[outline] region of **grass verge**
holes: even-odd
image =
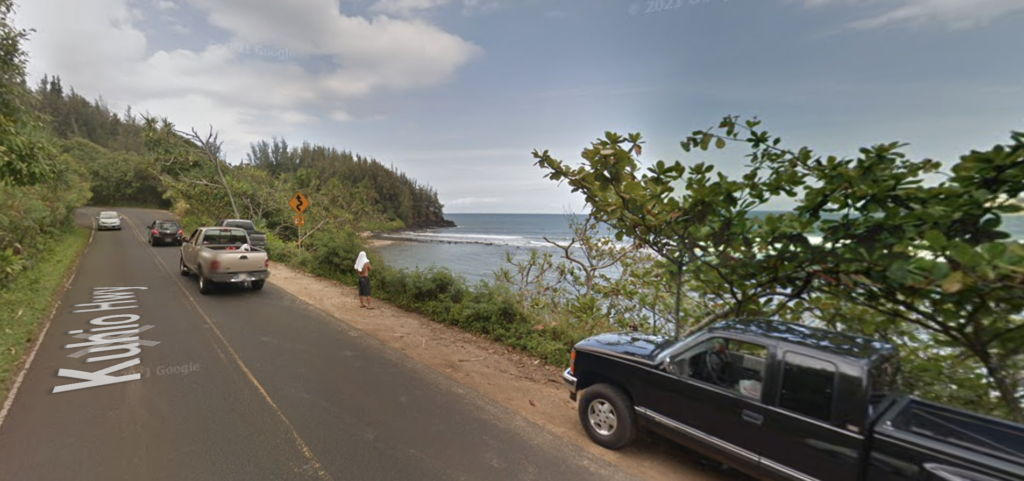
[[[26,351],[31,345],[59,295],[64,283],[87,244],[90,233],[90,229],[76,228],[53,240],[45,251],[36,256],[36,265],[18,276],[12,283],[0,291],[0,367],[0,403],[6,400],[12,381],[21,365]]]

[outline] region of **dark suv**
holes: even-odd
[[[181,226],[177,221],[171,220],[155,220],[148,226],[149,232],[149,242],[151,246],[170,244],[181,246],[183,241],[183,234]]]

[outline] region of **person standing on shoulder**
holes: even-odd
[[[369,274],[371,270],[371,266],[366,253],[361,251],[358,256],[357,260],[355,264],[355,269],[359,272],[358,283],[358,292],[360,303],[362,308],[373,309],[371,305],[371,295]]]

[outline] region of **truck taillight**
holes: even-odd
[[[570,361],[570,365],[569,367],[570,373],[574,375],[575,373],[574,368],[576,357],[576,350],[573,348],[571,351]]]
[[[212,271],[216,271],[219,270],[220,266],[220,262],[218,260],[214,260],[210,262],[210,267]]]
[[[269,268],[269,259],[268,257],[265,261],[265,267],[268,268]]]

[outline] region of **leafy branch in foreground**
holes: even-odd
[[[552,247],[561,251],[557,258],[550,252],[530,248],[528,257],[516,260],[510,252],[506,254],[506,262],[512,267],[501,267],[494,273],[497,283],[510,286],[523,306],[541,311],[554,322],[565,320],[587,333],[602,329],[632,329],[659,333],[668,325],[666,304],[669,293],[663,289],[663,283],[657,282],[656,256],[642,250],[636,245],[621,245],[602,235],[594,218],[587,216],[582,219],[569,214],[569,226],[573,234],[567,243],[544,238]]]
[[[703,321],[685,322],[677,308],[676,325],[695,329],[724,316],[792,316],[805,320],[807,303],[830,299],[879,315],[851,315],[841,323],[848,329],[864,331],[909,324],[925,333],[923,349],[961,351],[980,365],[1010,418],[1024,420],[1021,404],[1021,380],[1016,374],[1024,344],[1024,247],[1001,229],[1001,215],[1020,212],[1021,206],[1008,202],[1024,192],[1024,133],[1013,132],[1010,144],[962,156],[946,180],[926,186],[927,176],[940,172],[941,164],[933,160],[910,161],[898,150],[904,145],[892,142],[862,149],[856,158],[821,157],[806,147],[791,151],[781,147],[782,139],[759,129],[760,121],[725,117],[716,128],[695,132],[680,144],[685,151],[723,149],[731,142],[749,146],[749,170],[739,179],[731,179],[705,163],[657,162],[642,173],[636,159],[642,143],[639,133],[626,137],[609,132],[583,152],[584,165],[574,168],[552,158],[547,151],[533,153],[549,179],[567,182],[575,192],[583,193],[596,218],[616,230],[618,239],[630,238],[650,248],[666,261],[665,274],[674,277],[679,300],[684,278],[708,304],[721,306],[705,313]],[[791,212],[763,215],[757,213],[770,199],[787,198],[797,204]]]

